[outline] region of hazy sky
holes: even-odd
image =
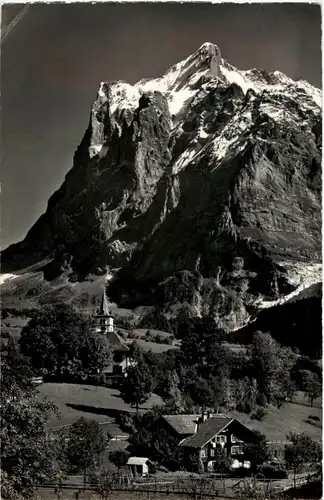
[[[102,4],[73,4],[31,5],[6,36],[1,46],[2,142],[1,180],[2,186],[2,221],[1,226],[2,248],[23,238],[27,231],[46,208],[48,198],[61,184],[67,171],[71,168],[74,151],[80,142],[88,124],[90,107],[100,81],[122,79],[134,83],[144,77],[157,77],[173,64],[186,57],[206,41],[219,45],[223,57],[238,68],[247,69],[255,67],[282,71],[294,79],[305,79],[316,86],[321,87],[321,14],[319,5],[301,4],[218,4],[152,3],[122,4],[106,3]],[[17,6],[4,5],[2,13],[3,28],[10,24],[17,13]]]

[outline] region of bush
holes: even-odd
[[[254,420],[262,421],[266,415],[267,413],[264,407],[258,407],[255,412],[251,415],[251,419],[256,419]]]
[[[286,479],[288,476],[286,469],[282,466],[267,464],[261,466],[257,471],[261,474],[266,478],[271,479]]]
[[[170,338],[172,337],[165,337],[164,342],[165,343],[169,345],[172,345],[173,343],[172,339]]]
[[[243,412],[247,414],[251,413],[253,410],[253,404],[249,401],[245,401],[243,404]]]
[[[133,339],[137,338],[136,334],[135,332],[131,330],[130,332],[129,330],[128,337],[129,339]]]
[[[256,402],[258,406],[265,407],[267,404],[267,400],[266,396],[262,393],[260,393],[257,395]]]
[[[231,476],[236,478],[243,477],[247,477],[251,476],[251,469],[241,467],[233,469],[230,470],[230,474]]]
[[[157,334],[155,338],[155,342],[160,344],[163,343],[163,337],[159,334]]]
[[[125,432],[129,432],[133,433],[135,430],[134,419],[133,415],[128,413],[129,412],[118,412],[117,422],[121,429]]]

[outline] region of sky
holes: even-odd
[[[206,41],[218,44],[224,58],[239,69],[262,68],[269,71],[279,70],[294,79],[304,79],[321,88],[321,13],[319,5],[278,3],[273,4],[142,3],[64,4],[32,4],[14,21],[23,5],[2,5],[1,82],[2,114],[1,118],[1,248],[21,240],[40,215],[45,211],[49,197],[62,183],[67,172],[72,166],[74,152],[81,141],[88,124],[91,104],[94,99],[100,82],[119,79],[134,83],[142,78],[156,77],[162,74],[172,65],[185,58]]]

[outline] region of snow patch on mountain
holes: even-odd
[[[135,110],[138,106],[138,103],[141,96],[140,90],[135,86],[133,86],[125,82],[118,82],[111,86],[112,98],[112,103],[110,107],[111,113],[115,113],[118,108],[120,110],[125,109]]]
[[[8,273],[3,273],[5,274],[0,274],[0,286],[7,282],[8,281],[18,277],[19,275]]]
[[[297,287],[289,294],[281,297],[274,301],[259,300],[256,304],[259,309],[263,309],[283,304],[306,289],[315,284],[322,282],[322,264],[289,263],[284,262],[279,264],[285,267],[288,271],[287,277],[289,283]]]

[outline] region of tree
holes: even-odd
[[[293,470],[294,478],[294,487],[296,487],[296,474],[302,470],[305,464],[309,464],[316,465],[320,463],[321,459],[321,448],[319,444],[315,442],[308,436],[304,434],[291,433],[286,437],[291,443],[285,446],[284,455],[287,468],[291,468]]]
[[[164,407],[154,407],[150,410],[142,414],[134,415],[134,422],[135,428],[130,437],[130,450],[132,455],[148,457],[154,462],[157,462],[171,469],[176,470],[183,461],[183,449],[178,446],[179,442],[177,438],[171,435],[160,425],[159,420],[164,412]]]
[[[121,449],[119,450],[115,450],[109,453],[109,458],[111,462],[115,464],[117,468],[119,474],[121,467],[122,467],[126,465],[129,457],[129,453],[126,451]]]
[[[70,427],[68,434],[66,454],[67,459],[70,465],[77,470],[83,470],[84,484],[85,486],[87,472],[90,468],[99,464],[102,455],[107,445],[107,438],[97,422],[92,420],[87,420],[81,417]]]
[[[84,340],[80,347],[79,354],[83,374],[87,376],[92,376],[103,372],[111,362],[113,350],[106,338],[106,337],[90,330]]]
[[[121,385],[121,396],[125,403],[129,404],[136,407],[137,414],[138,412],[139,405],[145,403],[150,396],[153,390],[153,379],[150,372],[148,371],[147,367],[142,361],[137,364],[129,367],[126,373],[126,376]]]
[[[172,370],[174,371],[168,373],[167,384],[166,388],[167,394],[167,398],[166,403],[171,410],[172,407],[172,412],[180,413],[184,408],[184,399],[179,388],[180,381],[176,370]]]
[[[264,394],[269,404],[274,398],[277,402],[280,406],[287,396],[285,389],[290,378],[290,374],[294,359],[294,356],[290,348],[284,348],[273,339],[269,333],[258,332],[254,335],[251,353],[251,358],[254,371],[254,375],[258,383],[259,393]]]
[[[251,465],[251,469],[254,471],[261,465],[265,462],[269,460],[270,454],[269,452],[265,435],[258,431],[254,431],[255,439],[251,442],[245,444],[243,449],[244,457],[244,461],[250,461]]]
[[[79,378],[83,375],[88,376],[102,371],[110,363],[110,350],[104,337],[92,332],[89,319],[81,315],[71,306],[67,304],[56,304],[34,312],[31,319],[21,332],[20,344],[21,352],[30,358],[33,369],[37,372],[41,371],[50,375],[72,378]]]
[[[0,397],[1,413],[0,439],[1,443],[1,471],[5,486],[7,496],[21,495],[25,498],[32,494],[33,488],[45,480],[54,480],[59,474],[56,457],[55,438],[48,429],[48,422],[58,412],[54,404],[41,398],[31,383],[31,372],[28,361],[21,355],[14,342],[10,341],[7,349],[1,353],[1,393]]]
[[[315,373],[308,370],[301,370],[301,386],[305,394],[308,398],[310,405],[313,406],[314,400],[321,395],[322,391],[322,385],[320,377]]]
[[[215,456],[214,454],[213,460],[214,464],[213,465],[214,471],[218,472],[222,472],[222,473],[228,470],[230,466],[231,460],[229,456],[224,453],[223,449],[217,447],[215,451]]]
[[[227,349],[220,343],[223,339],[222,332],[217,329],[215,322],[212,318],[206,317],[202,318],[192,318],[187,321],[187,325],[181,325],[180,330],[182,338],[181,351],[184,365],[196,365],[199,375],[209,374],[218,375],[222,374],[222,370],[225,364],[227,353]]]
[[[31,381],[33,374],[32,365],[31,367],[30,359],[20,353],[19,346],[11,336],[8,340],[7,346],[2,349],[1,353],[2,357],[1,369],[1,389],[3,393],[14,391],[15,388],[25,391],[30,391],[33,389],[33,385]]]
[[[198,377],[187,381],[185,388],[185,393],[198,405],[204,408],[215,408],[219,406],[226,406],[227,393],[226,380],[219,377],[210,377],[206,378]]]
[[[111,494],[116,483],[116,479],[114,474],[108,469],[102,469],[102,470],[91,473],[90,479],[92,488],[95,492],[99,494],[102,500],[106,500]]]
[[[185,461],[186,469],[190,472],[201,474],[204,472],[204,466],[200,457],[198,453],[193,452],[186,457]]]

